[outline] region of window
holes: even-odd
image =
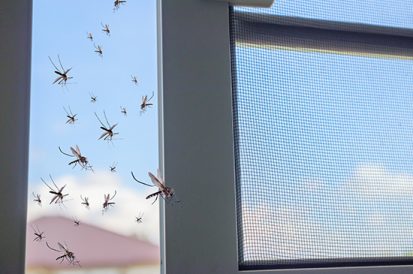
[[[181,202],[175,205],[161,204],[161,212],[162,270],[166,273],[252,273],[251,269],[240,271],[237,231],[234,142],[233,128],[230,30],[230,11],[227,3],[217,1],[193,0],[158,0],[159,25],[159,86],[162,90],[160,98],[160,165],[167,183],[174,188]],[[20,66],[29,63],[30,35],[30,15],[22,16],[22,10],[30,12],[30,4],[25,0],[6,2],[4,22],[10,28],[1,30],[4,41],[20,41],[23,47],[14,47],[14,43],[0,43],[1,53],[9,59],[3,63],[2,86],[5,91],[0,93],[1,111],[14,119],[10,121],[1,116],[2,128],[9,128],[8,134],[3,134],[1,143],[2,159],[2,193],[8,193],[1,201],[2,208],[9,208],[17,201],[23,201],[19,206],[13,207],[3,216],[1,245],[11,247],[8,253],[0,256],[2,268],[7,273],[23,273],[24,234],[25,218],[26,181],[28,128],[28,92],[29,66]],[[330,24],[325,28],[313,28],[307,32],[302,26],[301,18],[286,23],[284,33],[292,38],[283,40],[289,48],[306,38],[307,48],[320,50],[320,44],[331,50],[342,52],[351,49],[368,54],[371,42],[376,45],[373,54],[384,56],[388,54],[394,56],[403,54],[410,57],[411,35],[408,23],[386,27],[361,25],[369,22],[352,21],[349,25]],[[348,266],[284,270],[265,270],[265,273],[320,273],[324,274],[353,273],[361,274],[410,273],[413,267],[402,264],[389,266]],[[273,32],[263,31],[261,38],[271,42],[274,37]],[[286,48],[279,50],[279,54],[300,55],[299,49],[290,54]],[[326,53],[311,53],[315,60]],[[317,43],[328,38],[329,43]],[[382,39],[383,35],[389,39]],[[17,67],[21,69],[17,74]],[[23,91],[16,93],[16,89]]]
[[[291,10],[289,14],[274,15],[272,10],[235,9],[237,33],[234,42],[236,80],[231,85],[229,25],[231,12],[227,5],[213,1],[161,1],[161,68],[160,79],[163,90],[163,111],[162,162],[167,182],[176,189],[182,202],[180,206],[164,205],[165,257],[163,268],[168,273],[180,273],[183,264],[187,273],[251,273],[265,268],[265,273],[397,273],[405,273],[411,270],[407,250],[411,247],[403,242],[408,236],[389,230],[392,239],[398,238],[398,251],[392,251],[393,260],[358,263],[357,256],[387,257],[390,253],[377,251],[371,240],[363,237],[359,246],[350,254],[338,244],[338,249],[328,249],[342,254],[341,258],[354,258],[335,265],[311,260],[315,258],[329,260],[331,253],[325,252],[321,235],[326,232],[315,223],[304,242],[306,250],[299,250],[304,245],[296,245],[297,253],[283,254],[288,262],[280,268],[280,260],[273,262],[280,253],[293,247],[288,242],[276,249],[274,237],[291,228],[305,224],[298,218],[312,216],[298,210],[293,211],[297,218],[288,223],[288,215],[262,211],[246,221],[246,228],[251,230],[250,235],[261,235],[268,229],[269,236],[261,242],[268,250],[247,248],[247,252],[238,257],[240,250],[247,246],[235,236],[240,230],[240,219],[236,219],[236,207],[235,186],[236,174],[248,181],[241,187],[241,196],[251,197],[252,202],[265,204],[272,200],[282,204],[297,203],[304,208],[308,206],[319,207],[320,196],[314,197],[298,188],[292,188],[288,181],[293,178],[316,185],[322,174],[328,179],[353,178],[353,184],[364,173],[376,175],[382,171],[390,178],[399,177],[397,171],[407,167],[408,163],[399,153],[386,154],[385,150],[391,150],[390,146],[379,147],[384,151],[363,149],[359,153],[365,156],[365,162],[347,162],[338,169],[333,166],[340,164],[336,155],[352,138],[341,138],[342,133],[353,134],[356,142],[368,142],[372,145],[394,139],[376,133],[393,129],[393,125],[380,118],[400,104],[395,120],[407,122],[410,111],[406,101],[410,93],[396,93],[400,86],[407,87],[411,79],[404,72],[411,63],[412,36],[405,17],[396,25],[382,21],[383,25],[375,24],[380,17],[363,18],[362,12],[349,19],[326,12],[324,18],[304,8],[307,16],[298,15]],[[373,127],[370,132],[356,134],[355,130],[346,132],[345,101],[351,100],[361,108],[348,110],[353,114],[350,124],[360,121],[362,131],[372,122]],[[399,225],[409,226],[403,218],[409,209],[409,197],[400,204],[396,198],[387,204],[400,215]],[[240,89],[236,101],[235,138],[240,138],[242,153],[234,146],[234,139],[231,88]],[[354,220],[350,227],[341,226],[342,232],[333,235],[343,239],[348,235],[360,237],[361,226],[354,225],[355,216],[348,214]],[[380,90],[395,91],[386,97],[386,105],[380,106],[376,101],[383,97],[371,89],[380,85],[374,80],[381,77],[384,83]],[[327,225],[337,225],[339,215],[332,209],[317,213],[316,217],[331,220]],[[377,159],[386,155],[400,161],[389,168],[379,165]],[[325,90],[352,91],[324,97]],[[327,146],[316,147],[311,144],[321,144],[320,135],[327,137]],[[314,106],[313,102],[321,102],[329,116]],[[266,179],[280,182],[271,189],[271,185],[262,183]],[[360,157],[346,149],[345,159]],[[267,160],[281,168],[276,170],[264,165]],[[279,1],[278,4],[299,6],[298,2]],[[274,192],[283,190],[287,197],[274,197]],[[378,196],[395,195],[392,191],[383,190]],[[255,188],[269,188],[267,197]],[[380,216],[372,214],[370,221],[381,221]],[[399,133],[408,140],[409,133],[403,129]],[[362,82],[358,85],[348,80],[355,77]],[[406,155],[408,145],[397,147]],[[299,121],[307,125],[302,129],[293,121]],[[361,213],[375,213],[372,206]],[[312,78],[323,71],[325,77]],[[310,259],[310,264],[301,264],[303,259]],[[315,125],[321,125],[321,132],[314,129]],[[272,233],[276,224],[279,234]],[[325,172],[326,166],[331,168],[332,173]],[[289,89],[295,89],[297,93],[289,93]],[[334,5],[325,4],[333,11]],[[285,125],[274,125],[274,120]],[[393,266],[380,267],[390,262]],[[378,9],[383,9],[387,4],[383,3]],[[366,94],[359,92],[368,87]],[[318,163],[325,165],[317,170]],[[276,137],[267,141],[268,135]],[[359,202],[355,208],[364,207]],[[334,81],[338,74],[342,79]],[[314,154],[320,157],[314,162]],[[296,228],[300,234],[304,228]],[[311,245],[312,239],[319,245]],[[307,94],[306,89],[315,90]],[[378,164],[368,166],[363,163]],[[375,115],[382,110],[381,116]]]

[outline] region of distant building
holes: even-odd
[[[27,228],[26,247],[26,274],[121,274],[160,274],[160,256],[159,247],[147,242],[131,237],[124,236],[89,224],[82,223],[78,226],[75,226],[72,220],[62,217],[43,217],[29,223]],[[71,266],[65,260],[61,263],[55,259],[63,254],[50,250],[46,245],[46,241],[53,247],[57,248],[57,242],[65,243],[80,262],[81,267]],[[40,241],[34,241],[35,236],[32,227],[44,232],[45,238]]]

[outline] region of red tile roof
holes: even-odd
[[[99,227],[81,222],[79,226],[75,226],[72,220],[62,217],[42,217],[29,223],[27,228],[26,245],[26,266],[30,268],[62,268],[72,267],[66,262],[60,263],[54,259],[62,255],[49,249],[46,245],[46,241],[53,247],[57,247],[57,242],[66,243],[70,251],[74,252],[77,261],[78,259],[82,267],[90,268],[107,267],[124,267],[140,265],[150,265],[159,264],[160,260],[160,256],[159,247],[147,242],[138,239],[117,234]],[[44,231],[45,237],[41,242],[34,241],[35,236],[31,226],[38,227],[40,231]]]

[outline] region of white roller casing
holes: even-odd
[[[216,1],[226,2],[229,3],[230,5],[237,6],[258,7],[271,7],[275,0],[213,0]]]

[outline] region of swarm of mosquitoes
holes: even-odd
[[[148,171],[148,175],[152,183],[150,184],[137,179],[131,170],[132,179],[138,183],[148,187],[153,187],[157,190],[148,195],[145,199],[153,199],[152,205],[160,198],[170,202],[174,196],[174,190],[166,185],[158,170],[157,176]],[[65,152],[59,145],[58,149],[63,156],[70,158],[68,164],[74,169],[77,165],[83,170],[94,172],[93,168],[88,159],[81,151],[78,145],[69,146],[68,152]],[[54,76],[56,77],[52,83],[63,87],[70,83],[73,78],[72,73],[72,67],[65,68],[59,54],[54,62],[49,55],[49,60],[53,68]],[[98,122],[96,129],[100,131],[97,140],[101,140],[113,142],[115,136],[120,134],[114,130],[119,123],[110,123],[104,110],[103,116],[99,116],[96,112],[94,114]],[[66,262],[67,264],[81,267],[80,262],[66,243],[58,242],[53,246],[46,241],[47,248],[59,254],[55,259],[60,263]],[[40,178],[49,191],[50,198],[49,205],[56,204],[63,207],[69,193],[65,191],[66,185],[57,185],[52,177],[49,173],[50,182],[46,182],[43,178]],[[116,204],[114,200],[117,194],[116,190],[112,193],[103,194],[103,202],[101,206],[103,214]],[[141,115],[148,110],[147,109],[153,106],[152,100],[154,96],[153,92],[150,98],[146,95],[142,96],[140,105],[137,105]],[[73,113],[70,106],[62,106],[66,116],[66,124],[75,125],[79,119],[77,113]],[[102,59],[104,55],[103,46],[95,43],[95,38],[92,32],[88,32],[86,38],[93,43],[94,51]],[[46,237],[46,233],[38,228],[31,225],[34,237],[33,241],[41,243]],[[80,194],[80,203],[85,209],[89,210],[91,205],[88,197]],[[101,30],[106,36],[110,37],[112,33],[109,24],[105,23],[101,23]],[[120,7],[126,4],[127,0],[114,0],[113,5],[113,12],[117,11]],[[40,194],[32,192],[33,201],[42,207],[43,202]],[[144,212],[139,212],[134,221],[139,224],[143,222]],[[91,92],[89,92],[90,103],[98,103],[98,97]],[[113,173],[117,172],[117,162],[113,162],[109,167],[109,171]],[[139,83],[137,76],[131,74],[131,80],[134,85],[138,85]],[[78,227],[82,224],[78,218],[73,217],[73,225]],[[120,106],[120,113],[127,117],[127,111],[126,107]]]

